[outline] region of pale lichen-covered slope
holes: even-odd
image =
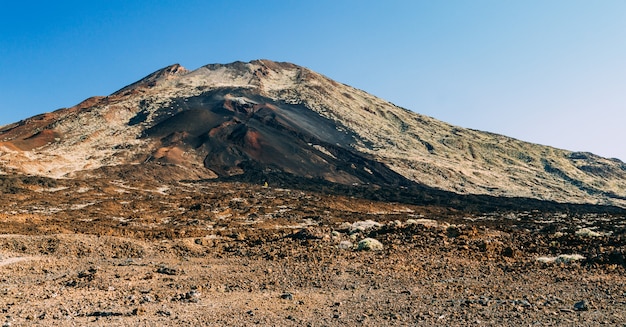
[[[177,65],[167,67],[105,98],[99,98],[92,103],[56,112],[49,125],[39,123],[38,130],[53,130],[49,140],[32,148],[24,147],[10,131],[16,126],[6,126],[0,132],[0,161],[8,168],[33,174],[63,176],[77,171],[125,163],[141,163],[157,150],[158,144],[140,136],[159,119],[157,113],[173,105],[174,101],[199,95],[217,88],[245,88],[277,101],[290,104],[301,104],[336,123],[344,132],[357,135],[353,149],[371,156],[410,180],[433,187],[463,193],[486,194],[501,196],[528,197],[566,202],[626,205],[626,165],[618,160],[602,158],[588,153],[577,153],[529,143],[499,135],[457,127],[404,109],[357,89],[341,84],[305,68],[291,64],[261,60],[248,63],[238,62],[226,65],[208,65],[190,72]],[[201,168],[202,159],[188,152],[189,169]],[[147,116],[139,124],[128,124],[140,112]],[[35,124],[27,121],[21,124]]]
[[[78,111],[63,110],[59,113],[57,119],[46,121],[44,126],[34,129],[53,130],[57,137],[31,149],[19,146],[24,143],[6,136],[3,140],[4,145],[0,144],[4,151],[0,151],[0,159],[10,168],[29,174],[59,177],[81,170],[93,169],[105,165],[113,165],[125,162],[127,158],[122,158],[123,149],[120,145],[126,144],[131,147],[140,147],[144,143],[136,137],[140,132],[137,128],[128,128],[125,123],[133,116],[131,109],[124,108],[127,103],[121,101],[113,104],[99,103],[92,107]],[[28,128],[34,123],[27,119],[24,126]],[[31,136],[24,141],[31,140],[35,137]]]
[[[160,86],[167,81],[173,79],[178,75],[188,73],[182,67],[175,65],[161,70],[134,84],[117,92],[110,96],[87,100],[77,106],[34,117],[15,124],[5,126],[0,132],[0,162],[6,169],[28,174],[58,177],[70,176],[75,172],[122,164],[134,164],[143,162],[149,153],[155,150],[153,145],[147,140],[140,138],[145,126],[129,126],[129,122],[143,107],[157,108],[169,102],[167,94],[160,95]],[[37,138],[40,131],[53,131],[55,137],[38,143],[34,147],[29,145]],[[33,135],[24,135],[24,131]],[[181,69],[171,69],[177,66]]]

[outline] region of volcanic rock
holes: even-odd
[[[110,173],[113,168],[120,175],[145,174],[156,164],[161,166],[158,178],[187,179],[236,178],[256,183],[291,182],[296,178],[318,184],[322,182],[351,186],[358,185],[384,189],[401,197],[407,188],[421,188],[429,194],[445,191],[463,195],[488,195],[512,199],[526,198],[561,202],[626,206],[626,164],[616,159],[603,158],[589,153],[568,151],[529,143],[495,134],[457,127],[408,110],[294,64],[258,60],[247,63],[213,64],[189,71],[178,64],[166,67],[106,97],[93,97],[76,106],[40,115],[0,128],[0,171],[52,177],[95,176]]]

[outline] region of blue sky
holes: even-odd
[[[503,134],[527,141],[578,151],[588,151],[626,161],[626,62],[626,1],[528,0],[511,1],[463,0],[352,1],[348,0],[287,1],[180,1],[85,0],[77,1],[3,1],[0,6],[0,125],[75,104],[90,96],[108,94],[174,62],[193,70],[205,64],[252,60],[262,58],[296,63],[412,110],[460,126]]]

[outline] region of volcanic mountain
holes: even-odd
[[[504,136],[454,126],[402,108],[357,89],[334,81],[309,69],[288,63],[259,60],[247,63],[213,64],[190,71],[178,65],[166,67],[106,97],[93,97],[75,106],[40,115],[0,128],[0,172],[36,175],[56,178],[103,174],[124,171],[134,174],[154,174],[161,178],[185,179],[240,178],[259,183],[271,182],[277,176],[290,176],[315,183],[322,182],[340,185],[394,188],[400,190],[417,186],[430,190],[458,194],[546,200],[559,202],[626,206],[626,164],[617,159],[607,159],[589,153],[573,152],[525,142]]]

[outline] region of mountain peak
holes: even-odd
[[[225,64],[210,64],[203,66],[212,70],[224,67],[232,69],[247,70],[253,69],[260,66],[275,70],[303,68],[303,67],[297,65],[289,62],[280,62],[274,61],[267,59],[256,59],[248,62],[238,61],[233,62]]]
[[[161,69],[154,72],[150,74],[136,82],[125,87],[113,93],[113,95],[120,95],[130,91],[142,88],[151,88],[162,82],[173,78],[179,76],[184,75],[190,71],[179,64],[173,64]]]

